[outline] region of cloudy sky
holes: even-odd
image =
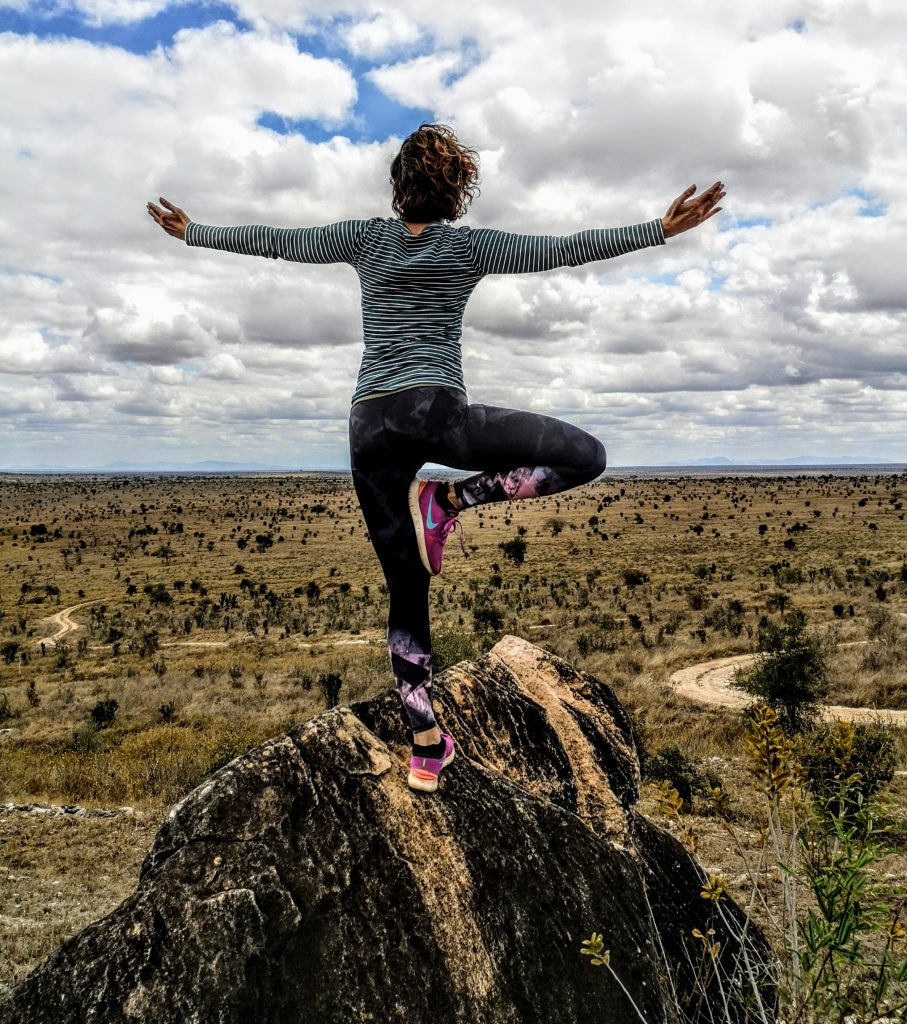
[[[313,225],[353,217],[391,216],[386,175],[400,140],[423,120],[446,120],[480,153],[483,191],[464,222],[522,232],[559,234],[659,217],[686,186],[726,182],[724,210],[703,226],[630,256],[549,274],[488,278],[478,285],[464,320],[464,368],[471,399],[561,415],[600,436],[614,465],[655,464],[721,455],[734,459],[853,455],[907,462],[907,213],[907,7],[902,0],[758,0],[740,5],[703,0],[495,0],[474,4],[404,0],[237,0],[231,3],[144,0],[0,0],[0,466],[50,464],[77,467],[115,461],[249,460],[297,468],[347,467],[346,419],[361,352],[358,281],[349,266],[305,266],[188,247],[163,233],[145,213],[145,202],[164,195],[202,224]]]

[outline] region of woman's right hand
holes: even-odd
[[[162,197],[159,197],[160,202],[168,209],[165,211],[152,202],[148,202],[146,208],[150,216],[171,236],[181,239],[185,239],[185,230],[190,220],[183,210],[175,206]]]
[[[715,183],[695,199],[691,198],[697,186],[693,185],[675,199],[662,219],[663,230],[665,239],[699,225],[721,210],[716,205],[726,194],[720,181]]]

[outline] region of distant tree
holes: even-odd
[[[489,604],[476,605],[473,611],[474,627],[477,632],[495,632],[501,630],[503,626],[503,615],[497,608]]]
[[[781,725],[788,734],[801,732],[815,721],[827,692],[827,668],[819,639],[806,631],[806,615],[797,609],[785,618],[780,626],[765,618],[758,626],[756,663],[749,669],[738,669],[734,686],[759,701],[769,704],[778,715]]]
[[[113,723],[114,719],[119,707],[118,702],[114,699],[108,699],[106,700],[99,700],[90,711],[90,717],[96,728],[100,729]]]
[[[154,605],[167,605],[172,604],[173,600],[172,596],[167,589],[165,584],[161,583],[156,583],[152,584],[146,584],[143,589],[144,593],[148,595],[150,603]]]
[[[629,568],[623,571],[623,578],[625,586],[632,590],[637,586],[642,585],[649,582],[649,578],[648,574],[641,570],[633,568]]]
[[[321,673],[318,678],[318,684],[325,698],[327,708],[331,708],[337,705],[342,684],[342,680],[340,676],[335,673]]]
[[[511,540],[502,542],[498,545],[504,556],[515,564],[520,564],[524,563],[527,546],[526,542],[522,536],[517,536]]]

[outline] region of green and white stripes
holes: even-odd
[[[490,229],[455,228],[442,222],[428,225],[414,236],[402,221],[394,218],[349,220],[322,227],[281,229],[257,225],[228,228],[189,223],[186,230],[186,244],[306,263],[349,263],[358,273],[362,291],[362,315],[365,346],[353,402],[377,392],[395,391],[418,385],[452,386],[464,390],[460,342],[463,313],[469,297],[482,276],[499,273],[514,274],[543,271],[607,259],[649,246],[666,244],[660,219],[620,228],[591,229],[567,236],[522,235]]]

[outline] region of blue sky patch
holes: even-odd
[[[30,4],[26,13],[0,8],[0,31],[9,31],[20,35],[33,34],[41,38],[63,37],[84,40],[96,45],[114,46],[138,55],[150,54],[159,46],[170,46],[176,33],[182,29],[204,27],[220,20],[226,20],[244,30],[251,27],[236,15],[235,10],[229,4],[197,2],[169,6],[154,16],[130,23],[110,23],[94,26],[86,22],[79,12],[71,10],[59,11],[53,3]]]
[[[350,70],[357,82],[358,98],[348,118],[340,124],[311,119],[287,119],[271,111],[264,111],[257,121],[261,126],[280,134],[299,134],[316,143],[328,141],[337,135],[342,135],[357,143],[383,141],[392,136],[404,137],[422,122],[434,120],[434,112],[427,108],[406,106],[385,95],[368,77],[368,72],[386,63],[407,60],[435,51],[434,40],[425,35],[415,42],[395,47],[376,62],[349,54],[338,30],[350,23],[346,18],[318,23],[315,30],[295,37],[297,49],[314,57],[339,61]],[[243,32],[251,30],[251,25],[239,18],[229,4],[199,0],[172,5],[155,15],[133,23],[90,25],[79,11],[58,9],[50,0],[40,0],[24,12],[0,8],[0,30],[22,35],[33,34],[40,38],[66,38],[83,40],[94,45],[116,47],[138,55],[147,55],[161,46],[170,47],[178,30],[202,28],[221,20],[230,22]],[[463,63],[448,76],[452,81],[463,74],[480,59],[475,42],[465,41]]]
[[[748,229],[758,227],[772,227],[773,221],[769,218],[764,217],[734,218],[732,216],[725,219],[719,219],[718,226],[718,232],[725,233],[735,231],[742,229]]]
[[[855,187],[845,191],[845,194],[853,195],[861,199],[864,203],[863,207],[859,210],[859,216],[864,217],[879,217],[884,216],[887,211],[887,206],[884,202],[860,187]]]
[[[257,120],[258,125],[283,135],[300,134],[310,141],[316,143],[327,142],[339,134],[356,142],[384,141],[391,136],[405,136],[417,128],[421,122],[434,120],[432,111],[426,108],[411,108],[398,103],[387,96],[367,78],[357,77],[358,96],[349,119],[339,126],[326,127],[324,123],[311,119],[290,119],[270,111],[263,112]]]
[[[884,216],[887,212],[887,205],[884,201],[873,195],[860,186],[853,186],[845,189],[828,199],[821,200],[809,206],[809,210],[816,210],[829,205],[843,196],[853,196],[862,200],[864,205],[858,210],[858,216],[871,218]]]

